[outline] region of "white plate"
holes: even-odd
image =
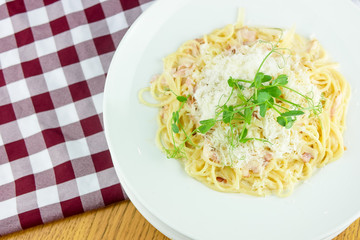
[[[191,239],[173,229],[166,224],[160,221],[157,217],[152,214],[138,201],[136,197],[131,191],[128,187],[127,185],[122,182],[122,186],[128,196],[131,200],[131,201],[138,211],[154,226],[161,232],[169,238],[171,239],[182,240],[191,240]]]
[[[223,1],[213,0],[158,0],[140,17],[127,33],[116,52],[110,67],[106,83],[104,101],[104,122],[106,135],[116,171],[122,183],[128,187],[141,205],[161,222],[166,224],[177,232],[194,239],[322,239],[338,232],[360,216],[360,161],[358,160],[360,107],[359,91],[360,85],[358,69],[360,65],[360,9],[350,1],[336,0],[304,0],[300,1],[278,0],[227,0]],[[154,138],[157,127],[156,118],[158,110],[145,107],[138,102],[137,95],[139,89],[148,86],[152,76],[162,71],[162,58],[176,50],[184,41],[200,36],[226,24],[235,22],[238,7],[244,7],[246,12],[246,24],[251,25],[261,25],[288,28],[295,24],[299,33],[306,36],[315,35],[335,60],[341,64],[341,71],[351,84],[353,94],[350,104],[345,139],[348,149],[342,158],[318,171],[309,181],[298,186],[292,196],[283,199],[273,196],[261,198],[238,194],[227,194],[214,191],[186,175],[180,163],[176,160],[166,158],[155,145]]]

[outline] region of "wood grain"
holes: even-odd
[[[72,239],[106,239],[104,240],[118,239],[125,240],[130,239],[141,240],[143,239],[148,240],[152,239],[157,240],[168,240],[168,238],[158,231],[151,225],[147,221],[135,208],[130,201],[123,202],[111,205],[105,208],[91,211],[54,222],[38,226],[2,237],[1,240],[31,240],[35,239],[40,240],[57,239],[55,240]],[[333,240],[360,240],[360,218],[353,223],[347,229]]]

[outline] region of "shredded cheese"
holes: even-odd
[[[261,43],[257,43],[252,46],[242,45],[238,52],[231,54],[227,52],[223,52],[214,57],[211,53],[207,52],[207,44],[203,44],[200,49],[205,65],[202,71],[192,73],[194,79],[200,79],[196,86],[196,90],[194,95],[196,103],[191,113],[198,121],[214,118],[216,106],[224,104],[231,92],[231,88],[228,85],[227,81],[230,77],[238,79],[253,80],[259,66],[269,51],[268,45]],[[227,146],[229,127],[223,124],[217,124],[213,131],[207,133],[206,137],[222,160],[225,165],[241,168],[245,177],[250,169],[254,172],[261,172],[264,167],[265,158],[266,154],[271,153],[272,158],[283,158],[287,154],[298,153],[301,139],[292,129],[287,129],[279,125],[276,120],[277,114],[274,110],[269,109],[264,118],[254,118],[248,128],[248,136],[246,137],[265,139],[272,144],[256,141],[250,141],[237,145],[233,148]],[[275,53],[273,53],[262,66],[261,71],[268,75],[275,77],[281,74],[286,74],[288,77],[288,86],[303,94],[312,98],[315,104],[319,103],[321,96],[320,90],[315,85],[311,83],[307,68],[299,64],[299,57],[295,55],[284,59]],[[306,103],[306,99],[286,89],[282,89],[284,98],[304,106]],[[252,97],[253,92],[248,83],[242,83],[245,88],[242,92],[246,98]],[[237,102],[237,97],[234,93],[227,105],[235,105]]]

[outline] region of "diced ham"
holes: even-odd
[[[334,103],[330,111],[330,117],[333,117],[334,116],[342,101],[343,96],[340,92],[339,94],[335,99]]]
[[[192,86],[193,82],[192,79],[188,78],[187,78],[185,82],[185,85],[189,87]]]
[[[206,140],[204,144],[203,151],[203,156],[208,159],[214,162],[219,163],[220,163],[218,156],[215,149],[211,146],[209,141]]]
[[[194,40],[198,42],[201,44],[204,44],[205,42],[203,38],[198,38]]]
[[[256,32],[248,29],[247,27],[242,27],[244,28],[240,28],[237,33],[237,37],[238,39],[242,39],[244,44],[248,45],[250,43],[256,41]]]
[[[268,162],[273,159],[273,155],[269,152],[266,152],[264,156],[264,160],[267,162]]]
[[[314,158],[312,154],[307,152],[305,152],[301,155],[301,159],[306,163],[307,163],[313,158]]]
[[[187,65],[189,64],[185,64],[181,65],[177,68],[173,74],[174,77],[186,77],[191,74],[192,71],[194,67],[193,64]]]
[[[166,85],[167,85],[167,82],[165,77],[162,77],[161,80],[161,84]]]
[[[308,49],[308,52],[311,53],[315,51],[317,48],[318,50],[319,44],[319,42],[318,41],[314,39],[315,40],[311,40],[310,45]]]
[[[155,75],[151,78],[150,83],[152,83],[156,81],[159,77],[161,75],[157,74]]]
[[[169,108],[169,106],[168,105],[164,105],[161,110],[161,113],[160,113],[162,120],[165,116],[165,114]]]
[[[246,167],[247,169],[252,171],[254,173],[258,173],[260,172],[261,164],[260,162],[253,160],[248,162]]]
[[[242,168],[242,176],[248,178],[246,177],[250,177],[249,169],[244,168],[243,170]]]

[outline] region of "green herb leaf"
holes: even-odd
[[[228,79],[228,83],[229,87],[233,88],[235,85],[234,79],[231,77]]]
[[[271,85],[275,86],[279,85],[282,86],[287,84],[288,82],[288,76],[284,74],[279,75],[274,81],[273,81]]]
[[[216,121],[215,119],[206,119],[208,120],[204,120],[200,121],[201,126],[198,129],[200,133],[205,134],[207,132],[215,125]]]
[[[280,125],[285,127],[286,129],[290,129],[293,125],[296,119],[291,117],[289,117],[279,116],[278,118],[277,116],[277,121]]]
[[[210,118],[212,119],[208,119],[200,121],[200,124],[205,125],[211,124],[215,125],[216,121],[214,118]]]
[[[244,128],[240,134],[239,139],[240,143],[241,142],[246,138],[248,131],[248,129],[247,128]]]
[[[172,128],[172,131],[175,133],[179,133],[179,129],[177,125],[174,123],[171,124]]]
[[[178,123],[179,119],[179,111],[175,111],[177,112],[173,112],[172,115],[172,120],[175,122],[173,123]]]
[[[180,102],[186,102],[188,98],[183,96],[177,96],[177,100]]]
[[[253,110],[251,108],[247,108],[244,110],[244,115],[245,121],[248,125],[249,123],[250,125],[252,116]]]
[[[263,103],[271,99],[273,97],[267,92],[263,91],[259,91],[257,97],[257,103]]]
[[[290,129],[293,125],[295,121],[295,119],[292,119],[290,122],[289,120],[285,127],[286,129]]]
[[[267,92],[273,97],[279,97],[282,93],[280,89],[278,87],[274,86],[272,87],[271,87],[264,89],[263,90]]]
[[[264,77],[264,73],[260,72],[258,72],[255,76],[254,83],[254,87],[257,88],[261,87],[262,86],[261,82],[262,84],[262,80]]]
[[[262,83],[270,81],[272,78],[270,75],[264,75],[261,81],[262,81]]]
[[[254,140],[251,138],[243,138],[245,139],[240,139],[239,142],[241,143],[245,143],[250,140]]]
[[[271,107],[269,106],[274,104],[274,98],[270,98],[267,102],[267,106],[269,107]]]
[[[277,121],[280,125],[285,127],[287,123],[287,118],[286,117],[278,116],[277,119]]]
[[[304,113],[303,111],[293,110],[292,111],[288,111],[281,114],[281,116],[285,117],[294,116],[303,115]]]
[[[228,85],[232,88],[237,88],[243,90],[241,89],[245,89],[243,88],[245,87],[238,83],[239,81],[239,79],[235,79],[231,77],[228,79]]]
[[[233,107],[234,106],[227,107],[227,105],[224,111],[222,117],[223,115],[223,122],[226,123],[230,123],[230,122],[232,119],[234,114]]]
[[[260,109],[260,115],[261,117],[265,117],[267,108],[267,105],[264,103],[259,105]]]

